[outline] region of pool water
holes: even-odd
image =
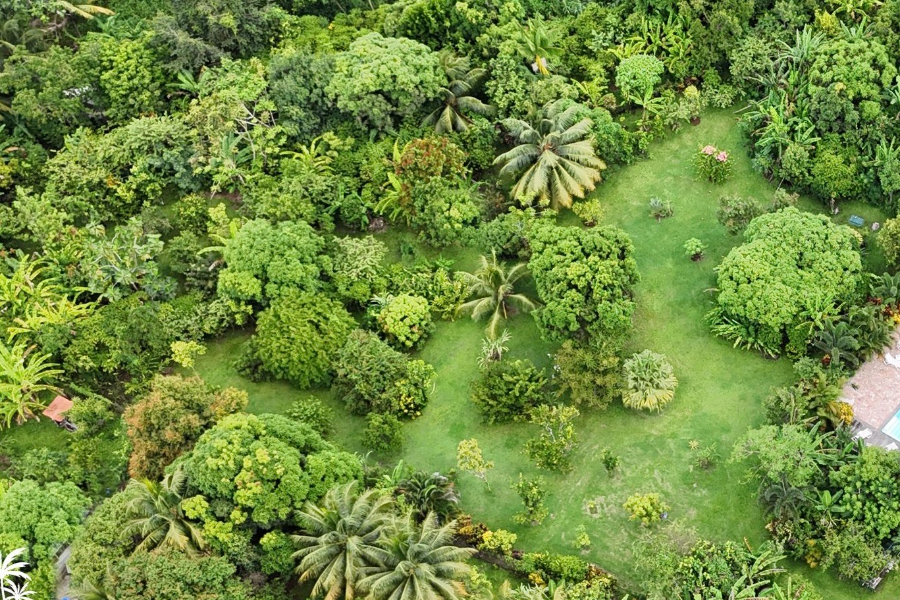
[[[900,442],[900,412],[899,410],[882,429],[882,431],[896,440]]]

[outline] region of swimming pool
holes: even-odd
[[[898,441],[900,441],[900,411],[898,411],[889,421],[882,429],[883,432]]]

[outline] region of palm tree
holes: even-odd
[[[423,471],[417,471],[399,483],[396,490],[405,497],[407,503],[414,511],[414,516],[418,519],[424,519],[430,514],[434,514],[443,519],[455,515],[458,511],[459,496],[456,491],[454,483],[447,477],[438,472],[430,473]]]
[[[807,495],[805,490],[791,485],[783,478],[779,482],[766,487],[762,492],[762,498],[768,505],[774,517],[778,519],[791,518],[797,517],[801,508],[808,503]]]
[[[455,520],[439,527],[435,515],[428,515],[422,523],[417,525],[411,517],[391,523],[389,534],[379,543],[387,552],[385,565],[387,569],[368,576],[360,582],[360,588],[368,592],[370,600],[459,600],[466,595],[462,580],[469,572],[470,568],[465,561],[473,554],[475,550],[454,546]]]
[[[441,88],[440,92],[444,105],[436,109],[424,119],[423,125],[434,125],[436,133],[441,134],[454,131],[462,132],[467,130],[471,120],[464,115],[463,110],[486,116],[492,112],[493,108],[470,94],[486,74],[486,70],[482,68],[470,68],[470,62],[468,57],[461,57],[447,51],[442,51],[440,55],[441,64],[448,81],[446,87]]]
[[[542,202],[549,202],[554,209],[571,207],[574,197],[581,198],[601,180],[600,171],[606,168],[606,164],[595,155],[589,133],[592,122],[588,117],[576,121],[579,108],[576,104],[564,109],[561,100],[547,105],[543,110],[543,117],[535,127],[521,120],[509,119],[504,123],[518,143],[517,147],[495,158],[494,165],[502,164],[501,176],[517,175],[525,169],[511,191],[513,197],[536,197]]]
[[[392,502],[389,496],[376,490],[366,490],[361,494],[357,494],[355,481],[328,491],[319,506],[308,503],[299,514],[300,525],[306,534],[293,536],[293,541],[301,547],[292,557],[300,560],[297,570],[301,581],[316,580],[311,596],[318,599],[324,595],[325,600],[353,600],[360,579],[378,570],[387,557],[387,552],[376,544],[380,539]]]
[[[817,333],[813,346],[824,353],[823,360],[830,365],[839,366],[845,362],[852,367],[858,366],[859,358],[856,353],[859,349],[859,343],[855,336],[855,333],[846,322],[839,322]]]
[[[159,548],[173,548],[192,555],[206,546],[202,533],[195,524],[187,519],[182,509],[181,504],[187,485],[187,477],[180,468],[167,476],[159,483],[148,480],[131,480],[126,487],[126,493],[131,494],[127,507],[130,519],[124,530],[125,536],[134,535],[143,538],[135,550],[148,551]]]
[[[671,365],[663,355],[645,349],[624,362],[623,366],[625,385],[623,392],[623,402],[626,407],[635,409],[660,410],[674,399],[675,390],[678,382]]]
[[[524,59],[531,62],[531,67],[534,72],[545,76],[549,75],[547,59],[559,55],[561,50],[557,45],[556,36],[546,28],[542,22],[531,19],[526,26],[519,31],[515,39],[517,49]]]
[[[38,394],[48,391],[59,393],[59,387],[45,382],[64,372],[54,363],[50,362],[49,355],[32,354],[35,346],[27,347],[22,342],[9,347],[0,342],[0,415],[7,428],[11,426],[14,419],[20,423],[29,418],[36,417],[36,411],[46,406],[38,399]]]
[[[471,312],[472,320],[478,320],[486,315],[491,314],[486,330],[490,339],[495,339],[499,323],[508,317],[509,305],[513,305],[526,312],[535,308],[536,304],[525,295],[515,293],[515,283],[528,273],[526,263],[518,263],[510,268],[497,260],[496,251],[492,251],[490,259],[484,255],[480,256],[481,266],[473,273],[461,272],[457,274],[468,287],[468,296],[478,296],[459,307],[458,312]]]
[[[28,563],[15,560],[27,550],[24,548],[19,548],[11,551],[0,561],[0,590],[3,600],[8,598],[7,593],[12,592],[11,597],[24,598],[34,593],[25,590],[25,586],[30,577],[23,569],[28,568]],[[17,579],[23,580],[20,584],[15,583]]]

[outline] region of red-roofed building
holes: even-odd
[[[62,424],[66,419],[64,415],[65,412],[72,408],[74,402],[60,395],[58,395],[48,406],[43,412],[42,414],[46,416],[58,424]]]

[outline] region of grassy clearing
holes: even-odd
[[[638,308],[632,350],[647,348],[669,355],[680,382],[675,402],[660,415],[638,414],[615,405],[604,411],[585,410],[577,426],[582,445],[577,452],[574,471],[567,475],[544,474],[551,490],[547,501],[552,514],[542,527],[520,527],[511,520],[520,503],[508,486],[520,473],[538,473],[522,453],[522,445],[535,431],[527,424],[483,426],[468,397],[483,334],[482,325],[466,319],[440,323],[420,355],[437,369],[436,386],[423,416],[405,427],[405,449],[398,457],[419,468],[445,471],[455,466],[455,448],[460,439],[478,438],[487,458],[496,462],[490,493],[475,479],[462,474],[459,485],[464,509],[495,528],[507,528],[520,535],[517,547],[571,553],[576,528],[584,523],[594,544],[585,556],[634,583],[631,548],[642,533],[639,525],[629,522],[621,504],[632,493],[656,491],[671,505],[670,519],[694,527],[701,535],[718,540],[744,540],[756,545],[765,539],[764,517],[756,501],[755,485],[743,483],[743,468],[727,461],[733,443],[749,428],[763,423],[762,402],[770,389],[792,379],[791,366],[787,360],[771,361],[737,349],[711,336],[703,318],[711,306],[714,268],[741,237],[729,235],[715,220],[718,198],[724,193],[751,195],[768,204],[775,188],[751,170],[731,111],[709,112],[699,126],[689,128],[654,146],[650,159],[612,173],[596,193],[607,209],[605,222],[624,228],[633,238],[642,279],[636,290]],[[212,383],[247,388],[252,412],[282,412],[295,399],[311,392],[336,408],[336,441],[358,452],[362,420],[348,416],[328,391],[301,392],[284,384],[247,382],[229,366],[246,334],[233,334],[211,344],[209,353],[198,361],[197,371]],[[710,143],[729,150],[736,162],[733,177],[720,187],[695,180],[691,160],[698,147]],[[510,320],[511,358],[528,358],[546,367],[553,348],[542,341],[531,318],[522,314]],[[826,598],[845,600],[867,596],[860,588],[798,566],[797,570],[814,579]],[[691,440],[716,445],[722,457],[714,469],[702,472],[692,466]],[[673,202],[675,216],[659,223],[649,217],[648,200],[655,195]],[[622,457],[620,472],[610,479],[599,461],[599,451],[606,446]],[[708,245],[705,258],[696,264],[683,255],[683,242],[695,236]],[[844,223],[851,213],[882,222],[885,216],[871,206],[846,206],[834,221]],[[399,259],[401,244],[414,245],[411,234],[391,231],[385,237]],[[471,268],[478,253],[466,249],[443,254],[456,260],[458,268]],[[600,509],[598,517],[588,516],[583,507],[592,500]],[[821,212],[822,207],[804,198],[801,207]],[[571,213],[560,218],[565,223],[577,224]],[[886,592],[896,594],[899,588],[893,581]],[[868,260],[881,260],[875,252]]]

